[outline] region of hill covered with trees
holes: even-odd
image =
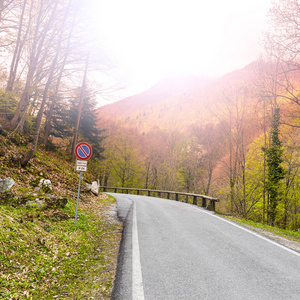
[[[217,208],[219,212],[232,214],[251,220],[297,231],[300,227],[300,217],[299,186],[300,182],[299,165],[299,127],[300,105],[299,94],[300,71],[299,58],[299,4],[293,1],[281,0],[270,12],[271,29],[265,36],[265,52],[261,59],[241,69],[213,81],[199,81],[192,85],[180,85],[180,81],[174,81],[175,88],[166,95],[161,92],[160,84],[150,90],[119,102],[99,109],[99,115],[102,119],[99,126],[108,128],[108,137],[105,143],[105,160],[101,167],[101,180],[104,185],[135,186],[149,188],[201,193],[219,197],[221,201]]]
[[[77,1],[0,1],[1,71],[0,116],[3,133],[7,138],[25,139],[25,145],[16,162],[25,169],[34,157],[37,148],[66,152],[67,160],[72,158],[76,143],[83,138],[93,146],[93,176],[104,185],[132,186],[202,193],[222,198],[219,211],[294,230],[299,230],[299,147],[299,56],[297,35],[291,33],[298,33],[299,5],[293,1],[281,0],[270,13],[271,29],[265,36],[265,52],[262,58],[246,67],[215,80],[209,80],[197,76],[166,79],[147,91],[96,110],[96,90],[89,80],[90,71],[107,70],[112,66],[110,60],[92,39],[93,30],[88,21],[87,2]]]

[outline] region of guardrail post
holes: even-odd
[[[128,194],[128,189],[127,190],[126,188],[125,193]]]
[[[215,201],[210,201],[211,203],[211,210],[214,211],[215,211]]]
[[[167,199],[170,199],[170,193],[167,193]]]
[[[151,191],[148,191],[148,196],[151,196]]]
[[[103,192],[106,192],[106,187],[104,187],[103,190]]]
[[[115,190],[115,193],[117,193],[117,188],[113,189]]]
[[[186,203],[190,202],[189,201],[189,198],[188,197],[190,196],[186,195]]]
[[[193,196],[193,205],[197,205],[197,196]]]
[[[179,194],[176,193],[175,196],[176,201],[179,201]]]
[[[202,197],[202,207],[206,208],[206,204],[207,206],[206,202],[206,198],[204,197]]]
[[[137,195],[141,194],[140,193],[139,189],[138,191],[137,189]]]
[[[158,197],[161,197],[161,193],[159,192],[157,193]]]

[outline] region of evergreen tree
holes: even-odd
[[[98,120],[96,105],[96,100],[92,97],[86,97],[82,104],[82,109],[78,135],[79,137],[79,141],[83,141],[88,142],[92,146],[93,152],[93,158],[102,159],[102,153],[104,150],[102,143],[105,138],[103,134],[105,130],[99,129],[98,124],[99,118]],[[72,101],[69,112],[73,127],[75,127],[76,119],[78,112],[78,105],[79,105],[78,101]]]
[[[63,139],[66,138],[71,138],[73,134],[73,121],[70,112],[70,108],[66,102],[63,99],[59,98],[56,100],[56,104],[53,108],[52,116],[51,117],[51,123],[48,140],[46,141],[45,145],[48,150],[54,147],[54,145],[51,140],[53,136],[54,137]],[[48,109],[46,112],[47,118],[50,113]]]
[[[280,117],[279,108],[276,108],[273,115],[272,125],[271,132],[271,140],[269,148],[262,148],[266,155],[267,171],[266,189],[268,192],[268,198],[269,202],[268,209],[268,219],[270,224],[274,227],[277,211],[277,207],[280,195],[279,191],[280,187],[280,182],[284,177],[285,173],[284,169],[281,165],[283,161],[282,157],[283,153],[282,144],[279,138],[279,125]]]

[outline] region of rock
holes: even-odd
[[[83,182],[85,183],[81,184],[80,191],[83,192],[87,192],[91,191],[92,186],[93,185],[87,182]]]
[[[10,190],[15,183],[13,179],[9,177],[3,180],[0,180],[0,193],[4,193],[5,192],[10,191]]]
[[[52,191],[52,184],[50,180],[48,179],[41,179],[38,186],[40,189],[41,190],[45,193],[53,192]]]
[[[81,192],[87,192],[91,191],[94,195],[98,195],[99,191],[99,186],[97,182],[98,181],[95,181],[91,183],[91,184],[87,182],[84,182],[84,184],[82,184],[81,188]]]
[[[35,188],[33,189],[38,192],[41,191],[45,193],[49,193],[52,192],[52,184],[50,180],[49,179],[41,178],[40,177],[35,180],[31,182],[30,183],[31,186]]]
[[[91,192],[95,195],[97,196],[99,192],[99,186],[97,182],[98,181],[93,181],[91,185]]]

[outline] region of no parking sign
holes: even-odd
[[[77,144],[75,148],[75,154],[78,160],[76,162],[76,170],[80,172],[78,188],[77,202],[76,204],[75,223],[76,226],[78,211],[78,204],[79,200],[80,190],[81,177],[82,171],[87,171],[87,160],[91,157],[92,153],[92,148],[88,143],[84,142],[81,142]]]
[[[84,142],[81,142],[77,144],[75,148],[75,153],[76,157],[80,160],[87,160],[91,157],[92,153],[92,149],[90,145],[88,143]]]

